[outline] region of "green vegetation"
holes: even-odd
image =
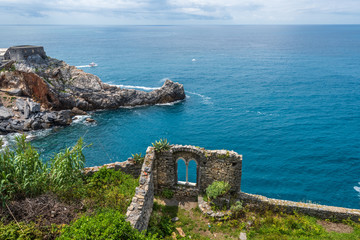
[[[33,148],[29,142],[26,142],[26,137],[23,135],[16,138],[16,146],[12,149],[6,148],[0,155],[0,190],[1,192],[0,199],[4,205],[6,201],[20,199],[27,197],[34,197],[51,190],[53,192],[59,195],[72,197],[74,192],[80,187],[79,184],[82,183],[81,174],[81,170],[84,166],[85,159],[82,153],[83,147],[83,142],[81,138],[72,149],[68,148],[62,152],[56,154],[54,158],[50,160],[50,167],[40,159],[40,154]]]
[[[141,153],[135,153],[137,154],[132,154],[133,159],[136,164],[142,164],[144,161],[145,157],[141,155],[143,154]]]
[[[131,200],[135,193],[135,189],[138,185],[138,179],[134,179],[131,175],[124,174],[123,172],[105,168],[102,168],[97,172],[90,178],[86,179],[84,202],[87,207],[91,209],[96,209],[109,208],[117,210],[121,213],[125,215],[127,208],[131,204]]]
[[[0,240],[17,240],[40,239],[52,239],[52,235],[53,236],[59,235],[61,226],[54,225],[48,226],[42,226],[40,227],[36,224],[32,222],[28,223],[20,222],[19,225],[13,222],[7,225],[6,225],[0,221]]]
[[[220,181],[214,181],[212,184],[207,187],[206,192],[208,198],[212,200],[224,195],[229,192],[230,188],[230,186],[228,182]]]
[[[279,213],[275,213],[269,210],[258,211],[253,209],[250,209],[246,206],[242,208],[242,214],[236,217],[230,218],[223,221],[217,221],[202,214],[199,208],[187,210],[174,206],[164,206],[154,202],[153,212],[150,221],[148,231],[153,233],[157,233],[161,239],[173,239],[171,235],[175,232],[177,239],[197,239],[201,240],[214,239],[220,240],[225,239],[239,239],[240,232],[246,232],[247,239],[288,240],[306,239],[311,240],[336,239],[340,240],[347,239],[360,239],[360,224],[349,221],[344,221],[340,223],[331,223],[337,224],[338,228],[349,228],[354,230],[348,233],[328,232],[320,223],[316,218],[296,213],[292,214]],[[176,228],[181,228],[187,237],[181,238]],[[170,220],[175,217],[179,217],[179,221],[173,222]]]
[[[152,143],[152,145],[155,149],[155,152],[159,153],[163,151],[166,151],[170,149],[170,145],[168,141],[166,140],[168,139],[160,139],[159,141],[155,141],[155,143]]]
[[[81,240],[88,239],[121,240],[127,240],[156,239],[156,237],[146,236],[140,233],[135,229],[131,227],[130,223],[125,221],[125,217],[120,212],[113,210],[103,210],[98,213],[92,216],[83,216],[77,220],[71,225],[64,228],[61,235],[58,239],[60,240],[75,239]]]
[[[236,218],[240,217],[242,215],[243,211],[243,207],[242,202],[238,201],[236,201],[235,204],[233,204],[230,208],[231,211],[233,216]]]
[[[6,148],[0,154],[0,186],[2,206],[0,211],[7,212],[12,203],[27,197],[31,199],[42,194],[55,194],[57,198],[72,207],[78,216],[69,225],[61,224],[44,225],[40,213],[34,221],[25,223],[16,214],[9,217],[7,221],[1,221],[0,228],[0,240],[11,239],[54,239],[60,235],[60,239],[155,239],[155,236],[146,236],[133,229],[125,220],[125,214],[138,185],[138,180],[120,171],[116,171],[112,169],[102,168],[91,176],[85,176],[81,173],[85,163],[85,158],[81,150],[85,147],[81,138],[74,147],[66,149],[56,154],[45,164],[36,149],[29,142],[25,142],[25,136],[16,138],[16,145],[12,149]],[[18,220],[9,223],[9,218]]]
[[[10,72],[12,72],[16,70],[15,64],[11,65],[11,67],[9,69]]]
[[[169,199],[173,198],[174,194],[175,193],[171,190],[166,188],[164,189],[163,189],[161,193],[162,197],[167,198],[165,199]]]

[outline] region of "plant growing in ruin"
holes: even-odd
[[[213,200],[218,198],[228,193],[230,189],[230,186],[228,182],[220,181],[215,181],[210,185],[208,186],[206,190],[206,195],[207,193],[208,198]]]
[[[142,153],[135,153],[137,154],[132,154],[133,160],[136,164],[142,164],[144,161],[145,157],[141,155],[143,154]]]
[[[155,149],[155,152],[160,153],[158,152],[166,151],[170,149],[170,143],[166,140],[168,139],[160,139],[159,141],[155,141],[155,143],[152,143],[152,145]]]

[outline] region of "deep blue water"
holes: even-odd
[[[52,133],[48,136],[37,139],[33,143],[47,156],[63,147],[73,145],[79,137],[84,136],[86,142],[94,144],[85,153],[88,165],[98,165],[113,161],[124,161],[134,153],[140,152],[145,153],[146,147],[159,138],[168,138],[171,143],[190,144],[211,149],[230,149],[243,155],[242,191],[259,194],[270,197],[356,208],[360,208],[359,192],[355,190],[360,180],[360,25],[347,26],[135,26],[101,27],[37,26],[0,26],[0,47],[23,44],[43,45],[48,55],[65,61],[72,65],[84,65],[94,61],[100,66],[93,68],[83,68],[88,72],[98,75],[105,83],[151,87],[160,87],[165,77],[184,84],[188,98],[183,102],[170,106],[153,106],[92,113],[92,117],[98,122],[95,126],[76,124]]]

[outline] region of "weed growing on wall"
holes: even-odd
[[[132,154],[133,159],[136,164],[142,164],[144,161],[145,157],[141,155],[143,154],[141,153],[135,153],[137,154]]]
[[[163,151],[166,151],[170,149],[170,143],[166,140],[168,139],[160,139],[159,141],[155,141],[155,143],[152,143],[153,148],[154,146],[155,152],[159,153]]]

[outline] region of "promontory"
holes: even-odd
[[[148,92],[130,89],[124,89],[104,83],[97,76],[85,72],[60,60],[48,57],[42,47],[26,45],[11,47],[0,53],[0,134],[3,134],[50,128],[56,126],[65,126],[71,124],[73,116],[84,114],[88,111],[106,109],[115,109],[121,107],[128,107],[169,103],[185,99],[185,92],[182,84],[166,80],[161,88]]]

